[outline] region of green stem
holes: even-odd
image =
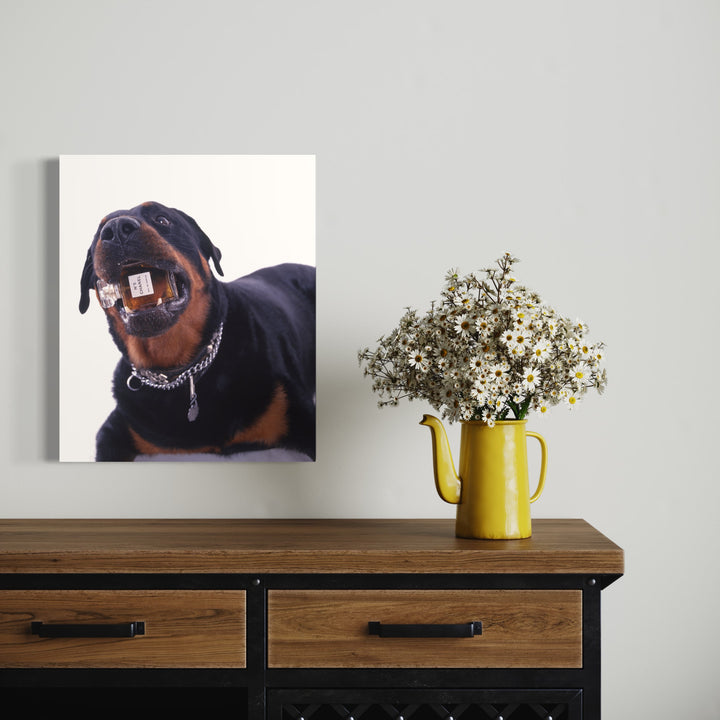
[[[532,397],[532,395],[528,395],[519,405],[510,399],[507,400],[507,404],[512,410],[516,420],[523,420],[527,415]]]
[[[528,412],[532,397],[532,394],[529,394],[525,399],[522,404],[520,408],[520,417],[517,419],[524,419]]]
[[[507,404],[512,410],[515,417],[515,419],[521,419],[520,414],[520,409],[516,403],[512,400],[508,398],[507,403]]]

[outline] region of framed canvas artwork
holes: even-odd
[[[60,461],[203,461],[274,462],[315,460],[315,156],[60,156],[60,403]]]

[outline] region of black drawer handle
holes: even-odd
[[[142,620],[133,622],[102,624],[51,624],[40,622],[31,622],[31,633],[43,637],[66,638],[81,638],[100,637],[111,638],[132,637],[145,634],[145,624]]]
[[[482,622],[478,621],[464,624],[406,624],[402,625],[384,624],[377,622],[368,622],[368,634],[381,637],[412,638],[470,638],[482,634]]]

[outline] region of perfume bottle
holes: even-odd
[[[135,264],[122,269],[120,283],[107,283],[100,279],[96,283],[98,298],[103,309],[111,308],[118,300],[122,300],[125,310],[131,313],[146,308],[159,305],[178,296],[174,273],[142,264]]]

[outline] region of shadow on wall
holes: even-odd
[[[44,197],[44,277],[44,282],[40,284],[46,294],[43,299],[44,315],[42,326],[44,345],[39,348],[40,362],[43,368],[45,409],[44,416],[44,460],[55,461],[59,460],[59,374],[58,369],[59,347],[59,322],[58,315],[59,277],[59,158],[44,161],[42,166]]]

